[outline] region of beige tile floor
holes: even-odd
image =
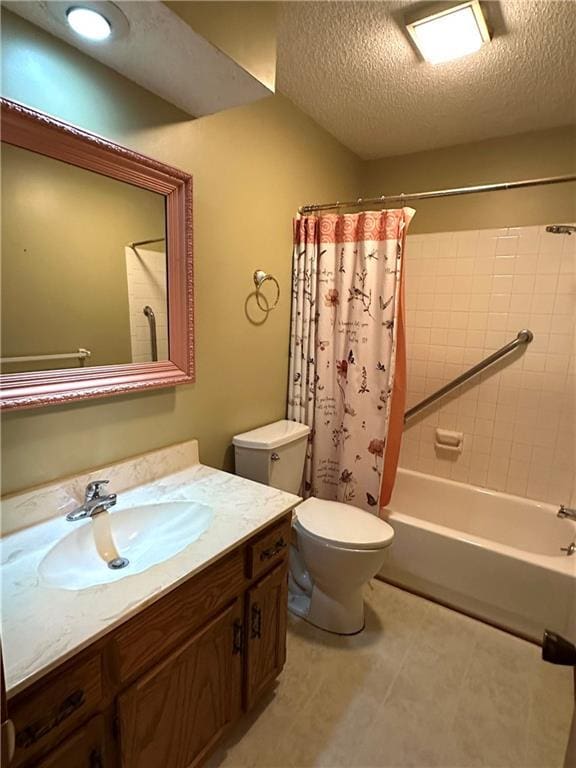
[[[210,762],[210,768],[305,768],[313,766],[356,768],[386,767],[449,768],[559,768],[562,764],[573,703],[572,669],[542,663],[539,648],[501,631],[375,580],[367,591],[367,627],[362,634],[348,639],[327,634],[291,617],[289,626],[287,663],[274,693],[239,724]]]

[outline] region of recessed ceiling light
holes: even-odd
[[[415,44],[425,60],[434,64],[444,62],[462,57],[478,51],[484,43],[489,42],[490,36],[483,13],[478,0],[469,1],[408,23],[407,28]]]
[[[129,31],[129,23],[127,18],[117,5],[109,0],[51,0],[42,4],[46,12],[60,24],[66,28],[72,43],[80,47],[85,43],[110,43],[128,35]]]
[[[69,9],[66,14],[67,22],[74,31],[81,36],[90,40],[97,41],[102,41],[110,37],[112,30],[111,24],[106,17],[97,11],[86,7],[76,6]]]

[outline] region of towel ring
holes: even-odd
[[[256,289],[256,300],[260,309],[266,312],[272,311],[278,304],[280,297],[280,287],[276,278],[272,275],[267,273],[262,270],[256,270],[253,275],[253,278]],[[276,285],[277,295],[275,301],[270,307],[266,301],[266,306],[263,306],[260,301],[260,290],[263,284],[263,283],[268,280],[272,281]]]

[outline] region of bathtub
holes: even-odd
[[[569,556],[560,550],[576,540],[576,523],[556,516],[558,507],[486,489],[439,478],[400,468],[391,501],[387,509],[387,518],[395,530],[395,537],[379,575],[384,580],[431,598],[539,643],[546,627],[576,642],[576,554]]]

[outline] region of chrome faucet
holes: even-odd
[[[91,518],[107,510],[116,504],[117,500],[117,494],[113,493],[106,495],[100,495],[101,488],[109,482],[108,480],[99,480],[88,483],[85,492],[85,499],[83,505],[74,510],[66,515],[66,520],[71,521],[75,521],[87,518]]]
[[[557,516],[560,518],[567,518],[576,521],[576,509],[568,508],[563,505],[561,505],[558,511]]]

